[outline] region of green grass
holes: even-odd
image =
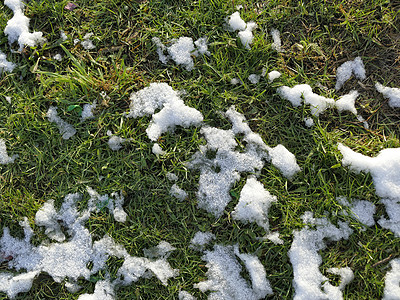
[[[341,165],[341,156],[336,143],[341,142],[362,154],[375,155],[383,148],[399,147],[400,111],[389,107],[386,100],[373,88],[376,81],[394,87],[400,87],[399,48],[399,5],[394,1],[246,1],[167,1],[155,0],[133,1],[79,0],[79,7],[72,12],[62,9],[68,1],[32,1],[27,6],[25,13],[31,19],[30,30],[42,31],[48,42],[22,54],[10,52],[6,36],[0,33],[0,48],[17,66],[14,72],[0,76],[0,138],[5,139],[9,155],[20,155],[14,164],[0,165],[0,224],[19,237],[23,233],[17,223],[26,215],[37,234],[37,243],[46,238],[40,228],[34,226],[35,213],[47,199],[55,199],[58,205],[67,193],[84,192],[88,185],[102,194],[122,190],[126,196],[124,208],[129,217],[125,224],[117,224],[108,213],[100,212],[86,224],[96,238],[108,233],[132,255],[143,255],[142,249],[154,246],[164,239],[177,248],[168,261],[181,272],[164,287],[157,279],[141,279],[131,286],[118,289],[117,299],[176,299],[179,289],[187,290],[200,299],[207,297],[192,286],[204,279],[207,269],[199,253],[188,248],[190,240],[198,230],[214,232],[220,244],[239,244],[241,251],[256,253],[266,268],[274,293],[270,299],[291,299],[294,293],[292,268],[287,254],[293,238],[293,230],[302,228],[301,214],[311,209],[318,217],[331,213],[332,222],[347,219],[339,214],[343,208],[335,200],[337,196],[368,200],[377,205],[376,221],[386,212],[375,193],[370,174],[353,174]],[[247,117],[250,126],[269,146],[284,145],[295,155],[302,171],[290,181],[271,165],[267,163],[258,178],[277,199],[269,214],[271,228],[278,231],[286,243],[279,245],[257,240],[265,232],[254,224],[244,224],[232,220],[230,213],[239,199],[233,197],[223,216],[217,219],[197,207],[196,195],[199,172],[187,169],[185,164],[205,141],[195,127],[164,134],[158,142],[167,153],[159,158],[151,153],[152,144],[144,132],[151,118],[126,119],[121,115],[129,109],[129,95],[153,82],[167,82],[176,90],[186,90],[185,103],[201,112],[207,125],[229,130],[231,124],[219,114],[233,105]],[[344,290],[344,299],[380,299],[383,294],[385,272],[389,270],[388,263],[372,267],[377,262],[391,255],[399,256],[400,239],[378,225],[361,232],[362,224],[349,220],[355,232],[349,240],[332,243],[323,253],[322,272],[331,267],[350,266],[356,277]],[[310,84],[317,93],[338,99],[334,89],[336,67],[360,55],[366,65],[367,79],[360,84],[354,78],[347,82],[340,94],[356,89],[361,93],[356,105],[358,111],[370,124],[368,131],[350,114],[328,109],[311,129],[304,126],[303,118],[311,115],[308,107],[295,108],[277,95],[276,88],[282,85]],[[209,38],[211,56],[195,57],[195,69],[189,72],[175,64],[162,65],[150,38],[159,37],[163,43],[182,36]],[[16,299],[76,299],[80,293],[93,292],[95,282],[82,281],[83,290],[78,294],[69,294],[63,284],[55,284],[48,275],[42,274],[35,281],[31,291]],[[242,4],[241,16],[246,21],[254,20],[258,25],[251,51],[243,49],[235,34],[224,30],[225,18],[234,12],[237,4]],[[54,124],[49,123],[45,115],[50,105],[56,105],[62,118],[76,127],[78,133],[69,140],[63,140]],[[180,203],[169,195],[170,184],[165,176],[168,171],[179,175],[178,184],[190,194],[186,201]],[[99,103],[95,119],[80,123],[78,110],[67,111],[69,106],[91,103],[95,100]],[[270,85],[265,79],[256,85],[249,84],[247,77],[253,73],[260,73],[263,67],[281,72],[283,76]],[[132,140],[116,153],[108,148],[106,130]],[[280,30],[285,53],[276,53],[271,47],[272,39],[268,32],[273,28]],[[73,43],[74,38],[80,38],[92,31],[96,49],[88,51]],[[0,3],[0,28],[4,28],[13,13]],[[238,195],[245,182],[246,175],[232,188],[232,195]],[[114,259],[107,264],[113,275],[122,262]],[[239,77],[245,84],[233,86],[229,80]],[[61,63],[51,58],[59,52],[65,57]],[[60,41],[60,29],[68,35],[68,41]],[[104,100],[99,94],[104,91],[110,97]],[[5,96],[12,96],[12,105],[5,100]]]

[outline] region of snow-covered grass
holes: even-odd
[[[7,226],[12,237],[24,244],[24,230],[30,234],[24,216],[32,229],[32,249],[45,256],[41,267],[17,271],[15,267],[23,256],[1,252],[0,289],[9,292],[27,290],[16,299],[102,299],[206,299],[208,295],[245,295],[250,298],[279,299],[290,299],[304,292],[301,271],[316,275],[307,283],[316,291],[350,299],[389,299],[398,287],[398,262],[395,258],[399,251],[397,203],[386,190],[397,190],[396,152],[381,151],[388,148],[399,148],[399,109],[396,104],[396,88],[400,88],[400,71],[394,63],[399,54],[397,37],[398,7],[383,0],[372,3],[305,1],[301,7],[297,1],[208,1],[175,3],[161,0],[137,1],[80,1],[74,11],[64,10],[65,1],[28,1],[23,11],[29,20],[28,33],[42,32],[47,42],[18,52],[19,40],[11,48],[3,31],[14,14],[6,5],[0,4],[0,94],[0,233]],[[80,214],[91,206],[90,217],[75,223],[75,229],[70,229],[58,214],[66,196],[75,193],[83,195],[77,207]],[[103,266],[99,272],[90,262],[94,249],[106,235],[127,252],[114,251],[103,265],[105,255],[96,258]],[[90,255],[75,260],[81,267],[53,270],[49,261],[57,256],[61,264],[74,264],[59,252],[79,248]],[[202,183],[229,183],[222,188],[224,200],[217,204],[204,204],[203,192]],[[281,98],[277,88],[308,84],[305,95],[299,95],[298,107]],[[337,75],[358,56],[365,66],[365,79],[354,72],[340,82],[341,88],[336,91]],[[235,31],[228,31],[228,17],[237,11],[245,24]],[[153,38],[158,38],[166,47],[163,54],[172,57],[166,64],[160,61]],[[74,280],[58,283],[67,271],[73,277],[83,274],[78,283],[82,288],[74,293]],[[57,108],[58,123],[51,123],[46,115],[50,107]],[[79,244],[78,232],[96,244]],[[303,249],[309,254],[307,265],[297,256]],[[337,231],[347,226],[353,231],[351,235]],[[196,157],[201,159],[196,167],[188,168]],[[310,210],[315,218],[300,218]],[[196,50],[209,51],[209,55],[196,55]],[[366,130],[361,117],[370,125]],[[383,156],[390,156],[385,166]],[[304,235],[310,244],[300,240]],[[230,84],[235,77],[239,84]]]

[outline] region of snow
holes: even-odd
[[[208,47],[207,38],[203,37],[204,38],[200,38],[194,42],[194,43],[197,48],[197,52],[201,55],[208,55],[212,54],[208,51]],[[197,54],[195,51],[195,55],[197,56]]]
[[[313,126],[314,124],[314,120],[311,118],[304,118],[305,126],[309,128]]]
[[[11,97],[9,96],[5,96],[5,100],[10,104],[11,104]]]
[[[57,111],[57,107],[51,106],[50,106],[47,112],[46,116],[50,122],[55,123],[57,123],[56,124],[63,139],[68,139],[72,137],[76,133],[76,129],[70,124],[63,120],[59,117]]]
[[[352,200],[352,203],[348,203],[350,202],[344,197],[342,196],[337,198],[337,200],[340,204],[349,208],[354,218],[361,223],[369,227],[373,226],[375,223],[373,216],[376,212],[376,208],[374,204],[368,201],[362,200]]]
[[[5,141],[4,139],[0,139],[0,164],[6,164],[13,163],[18,156],[19,155],[13,155],[11,158],[7,153],[7,151]]]
[[[170,190],[170,195],[171,195],[176,198],[180,201],[181,201],[185,200],[188,196],[187,192],[182,189],[177,186],[179,185],[173,184]]]
[[[78,297],[78,300],[114,300],[115,298],[114,287],[110,282],[109,280],[100,280],[102,281],[97,281],[95,285],[95,289],[93,294],[83,294]]]
[[[65,33],[65,32],[61,30],[60,33],[60,38],[64,41],[65,41],[69,38],[68,37]]]
[[[279,233],[277,232],[272,232],[274,233],[270,233],[265,236],[264,239],[267,239],[273,242],[274,244],[279,245],[283,244],[285,242],[279,237]]]
[[[294,154],[291,153],[287,148],[280,144],[273,148],[269,148],[269,153],[272,165],[279,169],[284,176],[289,179],[293,178],[293,176],[301,170],[301,169],[297,163]]]
[[[180,291],[178,295],[178,299],[181,300],[196,300],[197,298],[193,296],[189,293],[185,291]]]
[[[274,70],[274,71],[269,72],[267,76],[269,83],[273,82],[273,81],[281,76],[281,73],[278,71]]]
[[[232,78],[230,82],[232,85],[236,85],[241,83],[241,81],[237,78]]]
[[[257,24],[254,22],[250,22],[246,23],[243,19],[242,20],[238,11],[236,11],[236,12],[229,16],[228,21],[227,19],[228,29],[231,31],[239,31],[238,34],[239,39],[240,38],[241,42],[246,49],[250,49],[250,45],[252,42],[254,37],[252,31],[257,28]]]
[[[336,83],[335,88],[336,90],[340,90],[346,81],[354,74],[355,77],[360,80],[364,80],[366,77],[365,68],[364,70],[364,65],[361,58],[360,57],[356,57],[353,61],[347,61],[337,68],[336,75]]]
[[[258,83],[260,79],[260,75],[254,74],[250,74],[252,75],[249,75],[248,79],[252,84],[256,84]]]
[[[96,109],[97,105],[96,100],[94,100],[92,104],[84,104],[81,116],[81,122],[82,122],[88,119],[93,119],[94,117],[93,110]]]
[[[126,139],[119,137],[115,135],[109,130],[107,132],[107,136],[109,136],[108,144],[111,150],[116,151],[120,150],[122,148],[122,144],[123,144],[129,141],[131,139]]]
[[[12,299],[16,297],[20,293],[27,292],[31,289],[33,281],[38,274],[37,270],[30,272],[24,273],[14,276],[13,274],[4,272],[0,274],[0,291],[6,293],[9,298]]]
[[[284,50],[282,48],[282,44],[280,36],[280,32],[276,29],[272,29],[271,31],[271,35],[273,39],[272,48],[278,52],[283,52]]]
[[[355,101],[359,94],[357,91],[354,90],[350,92],[350,93],[340,97],[335,103],[335,105],[339,112],[348,111],[352,112],[355,115],[357,115],[357,111],[355,107]]]
[[[19,46],[18,51],[21,51],[24,47],[26,45],[30,47],[34,47],[38,44],[41,44],[46,40],[42,37],[43,33],[41,32],[37,32],[29,33],[29,19],[24,14],[24,8],[25,6],[23,2],[19,0],[5,0],[4,5],[8,6],[12,10],[14,14],[12,18],[8,21],[6,26],[4,29],[4,34],[8,36],[8,40],[10,45],[15,42],[17,42]]]
[[[232,31],[242,31],[246,29],[246,23],[240,16],[239,12],[236,12],[229,16],[228,22],[229,28]]]
[[[233,219],[238,220],[244,223],[256,222],[259,226],[264,228],[266,232],[269,232],[268,210],[272,204],[277,201],[276,196],[271,195],[268,191],[264,189],[263,185],[253,177],[247,178],[247,180],[245,185],[241,191],[239,201],[234,210],[232,214]]]
[[[82,47],[87,50],[90,50],[96,48],[96,47],[90,39],[93,35],[93,33],[88,33],[83,37],[83,41],[81,43]]]
[[[197,283],[193,286],[203,292],[210,291],[208,299],[244,299],[248,300],[257,299],[262,299],[268,295],[272,294],[272,290],[269,282],[266,277],[266,273],[264,268],[256,256],[245,254],[240,254],[237,248],[230,246],[214,245],[213,251],[206,251],[202,259],[207,262],[206,266],[208,269],[207,274],[208,280]],[[250,275],[251,281],[251,287],[248,283],[241,275],[242,268],[235,255],[245,264],[246,268]]]
[[[195,126],[200,125],[203,120],[203,116],[200,112],[193,108],[186,106],[183,101],[179,96],[179,94],[175,91],[167,83],[151,83],[150,86],[131,94],[130,112],[125,114],[126,117],[132,117],[136,118],[146,115],[153,114],[150,124],[146,131],[148,136],[152,141],[156,141],[164,132],[171,131],[178,125],[182,126],[186,128],[193,125]],[[158,113],[154,114],[155,110],[162,107],[162,108]]]
[[[157,246],[147,249],[145,249],[143,250],[145,257],[152,259],[158,258],[162,258],[165,259],[169,257],[170,253],[171,252],[175,250],[176,250],[176,248],[172,246],[167,242],[165,241],[161,241]]]
[[[169,181],[176,181],[178,180],[178,176],[176,174],[168,172],[166,175],[166,176]]]
[[[399,258],[391,260],[390,264],[392,269],[386,274],[385,281],[384,295],[383,300],[397,300],[399,299],[400,291],[400,259]]]
[[[395,236],[400,237],[400,200],[399,198],[395,199],[390,199],[386,198],[388,199],[383,199],[382,198],[381,203],[385,205],[386,210],[387,214],[389,216],[389,220],[383,217],[378,221],[378,224],[384,228],[391,230],[395,235]]]
[[[194,236],[191,241],[190,244],[190,248],[202,251],[204,247],[217,237],[213,233],[209,232],[204,232],[198,231]]]
[[[0,49],[0,74],[4,72],[4,71],[8,72],[12,72],[16,66],[14,63],[7,61],[6,56]]]
[[[161,147],[158,143],[154,143],[152,147],[152,153],[158,156],[160,155],[164,155],[166,152],[164,150],[163,151]]]
[[[53,59],[58,61],[62,61],[62,55],[58,53],[59,54],[54,55],[53,58]]]
[[[378,92],[382,93],[384,97],[389,99],[389,103],[388,101],[389,106],[393,108],[398,107],[400,107],[400,89],[398,88],[394,88],[386,87],[381,84],[378,81],[375,85],[376,88]]]
[[[325,218],[314,218],[312,212],[306,212],[302,217],[304,222],[316,227],[312,230],[308,225],[299,231],[294,231],[294,239],[288,254],[293,267],[294,278],[293,282],[295,290],[294,300],[307,299],[343,299],[342,290],[352,276],[352,271],[347,268],[344,270],[330,269],[331,272],[342,276],[340,286],[336,287],[329,283],[328,278],[321,273],[319,269],[322,262],[319,252],[327,247],[324,240],[337,241],[341,239],[348,239],[352,231],[346,223],[338,222],[339,227],[334,226]]]

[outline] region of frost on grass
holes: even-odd
[[[157,48],[157,53],[161,62],[165,64],[171,59],[178,65],[182,65],[189,71],[193,70],[194,66],[193,56],[204,55],[210,55],[210,52],[208,51],[207,38],[200,38],[194,42],[192,38],[188,37],[181,37],[177,39],[172,40],[171,45],[167,47],[161,42],[159,38],[155,37],[152,40]]]
[[[129,139],[125,139],[115,135],[114,136],[110,130],[107,131],[107,136],[109,136],[108,144],[111,150],[116,151],[120,150],[122,148],[123,144],[131,140]]]
[[[398,257],[397,259],[393,259],[390,263],[391,267],[391,270],[386,274],[385,281],[384,295],[383,300],[397,300],[399,299],[400,291],[400,260]]]
[[[92,101],[94,102],[91,104],[84,104],[81,116],[81,122],[82,122],[88,119],[93,119],[94,117],[93,111],[96,109],[97,105],[96,101]]]
[[[6,71],[7,72],[12,72],[14,69],[16,65],[14,63],[7,61],[6,56],[1,50],[0,53],[0,74]]]
[[[126,114],[126,117],[132,117],[136,118],[146,115],[153,114],[152,119],[149,126],[146,130],[148,136],[152,141],[156,141],[162,134],[168,131],[173,131],[177,125],[187,128],[190,126],[195,126],[200,125],[203,120],[203,116],[200,112],[193,108],[186,106],[183,101],[179,96],[179,94],[175,91],[167,83],[152,83],[150,86],[131,94],[130,112]],[[154,114],[155,110],[161,108],[159,112]]]
[[[351,216],[358,221],[363,224],[369,227],[373,226],[375,223],[373,216],[374,216],[376,209],[375,205],[372,203],[368,201],[362,200],[353,200],[350,204],[349,201],[344,197],[338,197],[337,200],[340,204],[349,208],[351,212]]]
[[[314,218],[311,212],[306,212],[303,216],[303,221],[307,224],[312,225],[315,229],[310,228],[308,225],[299,231],[294,231],[294,239],[288,254],[293,267],[294,278],[293,282],[295,290],[294,300],[307,299],[343,299],[342,291],[353,275],[352,271],[348,268],[342,269],[330,269],[331,273],[341,275],[341,283],[338,287],[329,283],[328,278],[321,273],[319,268],[323,260],[318,252],[326,248],[325,239],[332,241],[338,241],[342,239],[348,239],[352,231],[346,223],[338,222],[339,227],[334,226],[325,218]]]
[[[44,42],[46,40],[42,37],[43,33],[41,32],[37,32],[29,33],[29,23],[30,19],[24,15],[24,8],[25,6],[23,2],[19,0],[5,0],[4,3],[7,6],[14,12],[13,17],[8,21],[6,26],[4,29],[4,34],[8,36],[8,40],[10,45],[15,42],[17,42],[19,46],[19,51],[21,51],[24,47],[26,45],[30,47],[33,47]]]
[[[190,248],[202,251],[206,245],[216,238],[214,234],[210,232],[204,232],[198,231],[194,236],[191,241],[190,244]]]
[[[251,45],[254,38],[252,31],[257,28],[257,24],[254,22],[250,22],[246,23],[245,21],[241,19],[239,12],[236,12],[229,16],[229,17],[227,21],[229,31],[239,31],[238,34],[239,39],[240,38],[241,42],[246,49],[250,49],[250,45]]]
[[[230,246],[215,245],[213,251],[206,251],[202,259],[207,262],[206,266],[208,270],[206,274],[208,279],[193,286],[203,292],[211,291],[207,299],[219,299],[223,300],[232,299],[244,299],[248,300],[257,299],[262,299],[272,294],[272,289],[266,275],[264,267],[256,256],[248,254],[240,254],[237,245],[236,247]],[[242,268],[237,258],[243,262],[251,278],[251,285],[241,276]]]
[[[3,234],[0,240],[0,263],[7,265],[14,272],[0,272],[0,290],[8,294],[9,298],[14,298],[18,293],[27,292],[31,287],[33,279],[42,272],[46,273],[59,283],[67,281],[66,287],[73,292],[78,290],[77,280],[90,280],[91,276],[102,270],[109,279],[106,262],[112,256],[125,260],[122,266],[117,272],[117,278],[112,281],[105,280],[97,282],[94,293],[82,295],[80,299],[114,299],[114,287],[121,285],[128,285],[144,276],[148,277],[154,275],[166,285],[168,279],[176,275],[178,271],[171,268],[164,253],[172,251],[172,247],[167,242],[161,242],[158,247],[161,252],[160,259],[130,256],[122,245],[116,244],[112,238],[107,235],[96,241],[85,226],[92,212],[100,208],[98,204],[104,205],[103,201],[108,201],[107,205],[114,214],[114,218],[118,219],[118,211],[123,200],[121,195],[114,195],[114,208],[110,208],[110,201],[104,196],[99,196],[94,190],[88,189],[92,197],[89,201],[87,209],[79,211],[77,207],[82,198],[80,194],[69,194],[65,197],[60,209],[55,209],[53,200],[49,200],[37,213],[35,223],[45,228],[46,235],[52,239],[52,244],[45,241],[38,246],[31,244],[33,233],[26,218],[20,223],[24,231],[24,238],[18,238],[12,237],[8,228],[3,228]]]
[[[379,83],[376,83],[375,86],[378,92],[380,92],[384,97],[389,99],[389,103],[388,101],[389,106],[393,108],[398,107],[400,107],[400,89],[398,88],[394,88],[386,87]]]
[[[6,147],[5,140],[1,139],[0,140],[0,164],[6,164],[13,163],[18,156],[19,155],[14,155],[11,157],[8,155]]]
[[[336,75],[336,82],[335,89],[337,90],[341,89],[341,88],[348,79],[350,79],[353,73],[355,77],[360,80],[365,80],[366,76],[364,65],[361,58],[360,57],[356,57],[353,61],[347,61],[337,68]]]
[[[50,122],[54,123],[56,124],[63,139],[68,139],[72,137],[76,133],[76,129],[70,124],[63,120],[59,117],[57,111],[57,107],[50,106],[47,112],[46,116]]]
[[[170,190],[170,195],[176,198],[180,201],[182,201],[186,199],[188,195],[187,192],[180,188],[179,188],[177,184],[173,184]]]
[[[349,148],[339,143],[338,148],[343,155],[342,164],[349,167],[352,171],[358,173],[362,171],[371,174],[377,195],[382,198],[381,202],[385,205],[389,219],[381,218],[377,223],[384,228],[391,230],[396,236],[400,236],[400,153],[400,148],[390,148],[382,150],[379,153],[376,157],[369,157],[355,152]]]
[[[271,31],[271,35],[273,39],[272,48],[278,52],[283,52],[284,50],[282,48],[282,44],[280,36],[280,32],[276,29],[272,29]]]
[[[255,222],[267,232],[269,232],[268,210],[272,204],[277,201],[277,197],[272,195],[266,190],[265,190],[262,184],[254,178],[248,178],[245,185],[241,191],[239,201],[234,210],[232,214],[233,219],[238,220],[244,223],[248,223]]]

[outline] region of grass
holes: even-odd
[[[399,4],[384,0],[364,1],[242,1],[163,1],[155,0],[133,1],[113,0],[79,1],[79,7],[71,12],[63,9],[67,1],[34,1],[29,2],[24,13],[31,18],[31,30],[42,31],[48,41],[42,46],[19,53],[10,53],[6,35],[0,34],[0,48],[17,66],[14,72],[0,76],[0,138],[5,139],[9,155],[20,155],[14,164],[0,166],[0,224],[20,236],[19,221],[26,215],[40,241],[45,238],[40,228],[34,226],[35,213],[47,199],[55,199],[59,205],[66,194],[85,191],[86,186],[91,186],[101,194],[122,190],[126,196],[125,209],[130,217],[124,225],[118,224],[104,211],[90,219],[87,225],[96,238],[108,234],[125,247],[131,255],[143,255],[142,249],[154,246],[164,239],[178,249],[168,258],[171,265],[181,271],[165,288],[155,279],[140,279],[135,285],[118,289],[117,299],[176,299],[179,289],[187,290],[200,299],[207,297],[192,286],[205,278],[206,266],[199,253],[188,248],[190,240],[198,230],[214,232],[220,244],[239,244],[241,251],[256,253],[266,268],[274,293],[270,299],[291,299],[294,293],[292,268],[287,255],[295,230],[303,227],[300,216],[311,209],[318,217],[330,212],[332,222],[345,219],[339,212],[343,209],[335,200],[337,196],[369,200],[378,206],[376,220],[385,213],[368,174],[355,174],[342,167],[337,143],[341,142],[363,154],[376,155],[382,148],[399,147],[400,111],[389,107],[386,100],[373,89],[376,81],[394,87],[400,87],[399,48]],[[286,243],[279,245],[257,240],[265,232],[254,224],[242,224],[231,219],[230,215],[245,182],[245,175],[232,189],[232,199],[223,216],[217,219],[197,208],[196,196],[198,172],[186,169],[185,164],[204,142],[198,128],[180,129],[163,135],[159,142],[166,154],[157,158],[151,151],[152,144],[144,132],[151,118],[126,119],[121,115],[129,109],[129,95],[155,81],[167,82],[176,90],[186,90],[185,103],[203,113],[206,124],[228,130],[231,124],[219,114],[233,105],[245,115],[253,131],[260,134],[268,146],[284,145],[295,155],[302,170],[291,182],[270,164],[266,164],[258,178],[278,200],[269,213],[270,227],[279,232]],[[390,255],[399,256],[400,239],[378,225],[361,232],[362,224],[350,221],[355,233],[347,240],[331,244],[322,254],[322,272],[331,267],[348,266],[355,272],[355,279],[344,291],[344,299],[380,299],[383,294],[385,272],[389,270],[388,263],[372,266]],[[303,125],[303,118],[311,115],[308,107],[294,108],[276,94],[276,88],[282,85],[310,84],[317,93],[338,99],[334,89],[336,67],[357,55],[362,57],[367,69],[367,79],[360,84],[353,78],[345,84],[342,94],[355,88],[362,93],[355,106],[371,127],[368,131],[350,114],[327,110],[310,130]],[[211,56],[195,58],[195,69],[189,72],[173,64],[164,65],[159,62],[151,37],[159,37],[163,43],[182,36],[209,38]],[[244,49],[234,34],[224,30],[225,19],[240,4],[244,5],[240,15],[246,21],[254,20],[258,25],[251,51]],[[35,281],[31,291],[16,299],[76,299],[79,294],[69,294],[63,284],[55,284],[48,275],[42,274]],[[50,124],[45,116],[49,105],[58,105],[61,117],[76,126],[77,134],[69,140],[63,140],[54,124]],[[179,175],[178,184],[190,194],[186,202],[178,202],[169,195],[170,182],[164,177],[168,171]],[[263,67],[282,72],[282,77],[270,85],[264,80],[257,85],[250,84],[246,78],[253,73],[260,73]],[[95,119],[80,123],[78,110],[67,111],[69,106],[91,103],[95,100],[99,103]],[[133,140],[116,153],[107,147],[107,129],[119,136]],[[272,49],[270,31],[273,27],[280,30],[285,53],[277,53]],[[88,51],[73,43],[74,38],[80,38],[92,31],[96,49]],[[4,28],[13,13],[0,3],[0,28]],[[93,291],[96,280],[103,277],[104,272],[89,282],[82,280],[82,293]],[[107,267],[114,275],[122,261],[110,260]],[[230,79],[241,78],[243,85],[231,86]],[[51,58],[59,52],[65,57],[61,63]],[[60,41],[60,30],[67,32],[68,40]],[[108,98],[101,97],[100,92],[107,92]],[[11,106],[5,96],[12,96]]]

